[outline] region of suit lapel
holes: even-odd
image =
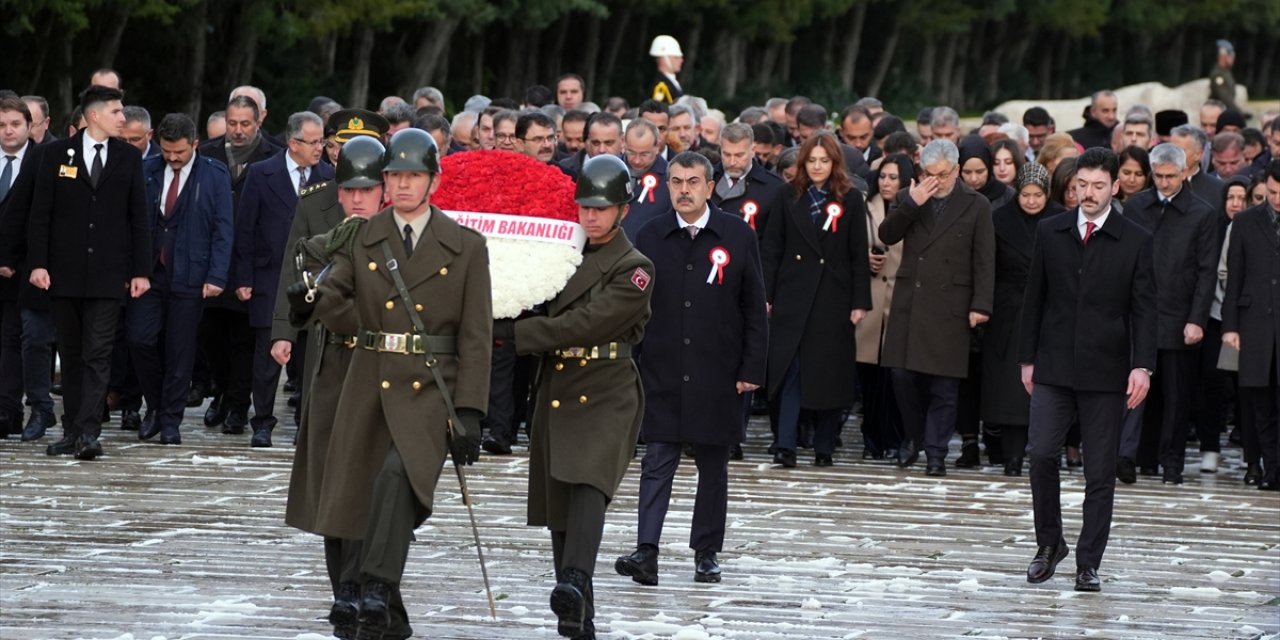
[[[273,193],[285,204],[291,208],[296,206],[298,196],[296,184],[292,180],[287,169],[287,165],[283,153],[274,158],[264,170],[266,181]]]
[[[922,248],[926,248],[944,235],[948,229],[958,221],[968,209],[971,203],[970,194],[963,192],[958,184],[949,202],[950,206],[939,213],[932,229]]]
[[[1256,217],[1257,225],[1260,234],[1268,240],[1268,242],[1274,246],[1280,246],[1280,238],[1270,224],[1270,215],[1265,203],[1259,207],[1259,215]]]

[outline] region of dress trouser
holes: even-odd
[[[1200,348],[1195,349],[1159,350],[1157,356],[1157,367],[1150,391],[1145,403],[1138,463],[1145,467],[1154,467],[1157,461],[1165,471],[1181,473],[1184,467],[1186,442],[1193,398],[1201,392],[1194,384],[1200,359]]]
[[[118,307],[119,318],[117,322],[111,358],[111,364],[108,390],[118,392],[119,398],[116,410],[140,412],[143,404],[143,393],[131,355],[126,328],[127,324],[127,310],[136,300],[131,300]]]
[[[415,495],[406,468],[397,448],[392,444],[388,449],[384,462],[374,481],[366,533],[360,554],[360,582],[375,580],[398,586],[403,576],[410,544],[421,507]]]
[[[23,412],[22,400],[24,383],[22,348],[22,319],[18,304],[14,301],[5,301],[0,306],[0,371],[4,372],[0,379],[0,414],[7,414],[21,419]],[[21,432],[22,424],[16,424],[16,431]]]
[[[251,383],[254,370],[254,334],[248,323],[248,313],[217,306],[206,306],[198,332],[198,351],[196,371],[200,372],[205,366],[209,380],[199,380],[205,387],[216,386],[221,394],[221,401],[227,409],[246,410],[250,403]]]
[[[689,545],[696,552],[720,552],[723,547],[727,513],[729,445],[693,445],[698,473],[698,484],[693,513]],[[677,443],[647,442],[645,455],[642,461],[638,511],[638,544],[658,545],[670,502],[673,479],[682,457],[682,445]]]
[[[277,391],[282,368],[271,355],[271,328],[253,328],[254,342],[253,355],[252,396],[254,415],[250,422],[253,431],[273,429],[277,422],[274,412]]]
[[[1250,461],[1250,454],[1257,456],[1253,460],[1261,459],[1264,471],[1264,479],[1274,482],[1280,481],[1280,390],[1273,356],[1268,387],[1239,387],[1241,410],[1247,417],[1241,419],[1242,433],[1246,462]]]
[[[515,376],[518,357],[515,351],[514,341],[495,341],[491,357],[491,381],[488,402],[488,409],[481,426],[488,431],[488,438],[508,446],[513,444],[517,441],[516,426],[520,422],[516,416],[516,385]]]
[[[51,312],[47,309],[22,308],[21,312],[22,330],[22,366],[27,404],[33,408],[33,413],[44,413],[53,417],[54,405],[51,394],[53,366],[53,352],[56,339],[56,328]]]
[[[602,539],[607,499],[603,493],[589,485],[576,484],[568,486],[569,496],[565,531],[552,530],[551,534],[557,583],[563,581],[565,569],[576,569],[587,574],[587,583],[584,595],[586,603],[585,620],[592,620],[594,615],[593,578],[596,560]]]
[[[777,448],[795,451],[798,444],[800,423],[807,420],[814,426],[813,445],[816,454],[829,456],[833,454],[841,423],[840,418],[843,414],[842,409],[805,409],[803,405],[801,379],[802,369],[797,356],[788,368],[781,383],[777,401],[778,417]]]
[[[163,433],[176,434],[181,423],[191,382],[196,350],[195,334],[188,329],[198,323],[205,303],[199,294],[178,295],[161,287],[153,287],[129,305],[126,315],[127,333],[134,367],[147,404],[148,412],[153,414]]]
[[[1037,546],[1050,546],[1064,543],[1060,499],[1059,456],[1072,423],[1078,418],[1081,430],[1083,469],[1086,482],[1082,525],[1076,551],[1077,566],[1098,569],[1109,538],[1116,480],[1115,471],[1119,433],[1124,417],[1125,393],[1076,391],[1071,388],[1038,383],[1034,385],[1031,399],[1028,454],[1030,458],[1030,475]]]
[[[1221,320],[1209,319],[1200,351],[1201,356],[1198,365],[1199,388],[1203,391],[1194,396],[1192,413],[1201,452],[1221,452],[1221,435],[1226,426],[1229,401],[1229,377],[1227,372],[1217,368],[1217,362],[1222,348],[1221,337]]]
[[[64,422],[64,438],[99,437],[101,432],[101,412],[104,405],[111,373],[112,354],[121,308],[119,299],[53,297],[50,304],[56,327],[58,348],[63,370],[63,403],[67,418]]]
[[[945,458],[948,452],[950,440],[955,430],[959,394],[961,379],[917,372],[895,367],[892,371],[894,390],[902,416],[906,439],[912,440],[917,447],[922,443],[928,458]]]
[[[889,369],[873,364],[859,363],[857,367],[862,393],[864,415],[862,425],[862,430],[864,449],[882,457],[888,450],[895,450],[899,447],[902,437],[902,420],[893,391],[891,374]]]

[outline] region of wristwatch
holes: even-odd
[[[1154,377],[1154,370],[1146,368],[1140,368],[1138,369],[1144,372],[1149,376],[1147,377]]]

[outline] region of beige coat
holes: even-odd
[[[531,433],[528,525],[565,530],[570,485],[589,484],[612,499],[632,459],[643,414],[644,396],[636,363],[631,358],[609,359],[562,358],[552,353],[559,349],[600,346],[611,342],[640,343],[649,314],[654,271],[651,261],[634,249],[625,235],[619,233],[612,241],[597,250],[586,252],[583,262],[559,295],[547,303],[547,315],[523,319],[515,324],[516,348],[520,354],[542,354]]]
[[[334,268],[322,284],[315,314],[330,330],[351,336],[361,330],[391,333],[412,333],[414,328],[386,264],[380,242],[387,240],[429,335],[457,336],[457,355],[438,355],[438,365],[457,407],[485,411],[488,401],[492,333],[491,292],[485,239],[480,234],[457,224],[433,206],[429,223],[411,258],[405,255],[401,239],[389,209],[375,215],[357,231],[350,256],[341,250],[334,255]],[[431,514],[434,490],[447,454],[447,411],[424,356],[371,351],[356,347],[342,386],[319,499],[316,530],[323,535],[352,539],[364,538],[374,480],[392,444],[400,452],[415,494],[422,507],[418,524]]]
[[[879,364],[881,347],[883,342],[883,332],[892,299],[896,273],[902,257],[902,243],[898,242],[888,247],[886,253],[886,260],[880,272],[871,276],[871,288],[873,307],[868,313],[865,319],[857,325],[856,333],[857,349],[857,362],[869,364]],[[876,194],[867,203],[869,222],[868,230],[869,250],[873,247],[885,247],[879,239],[878,229],[885,216],[885,204],[880,195]]]

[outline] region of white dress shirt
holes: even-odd
[[[703,214],[696,220],[692,223],[686,223],[679,213],[676,213],[677,222],[681,231],[687,234],[687,228],[692,226],[697,228],[699,234],[704,230],[710,218],[710,210],[709,205],[706,205]]]
[[[162,213],[166,215],[170,215],[170,211],[164,210],[168,198],[174,174],[174,169],[167,164],[163,174],[163,184],[164,192],[161,198],[161,205]],[[190,175],[196,155],[194,152],[188,162],[179,170],[178,187],[178,193],[181,194]]]

